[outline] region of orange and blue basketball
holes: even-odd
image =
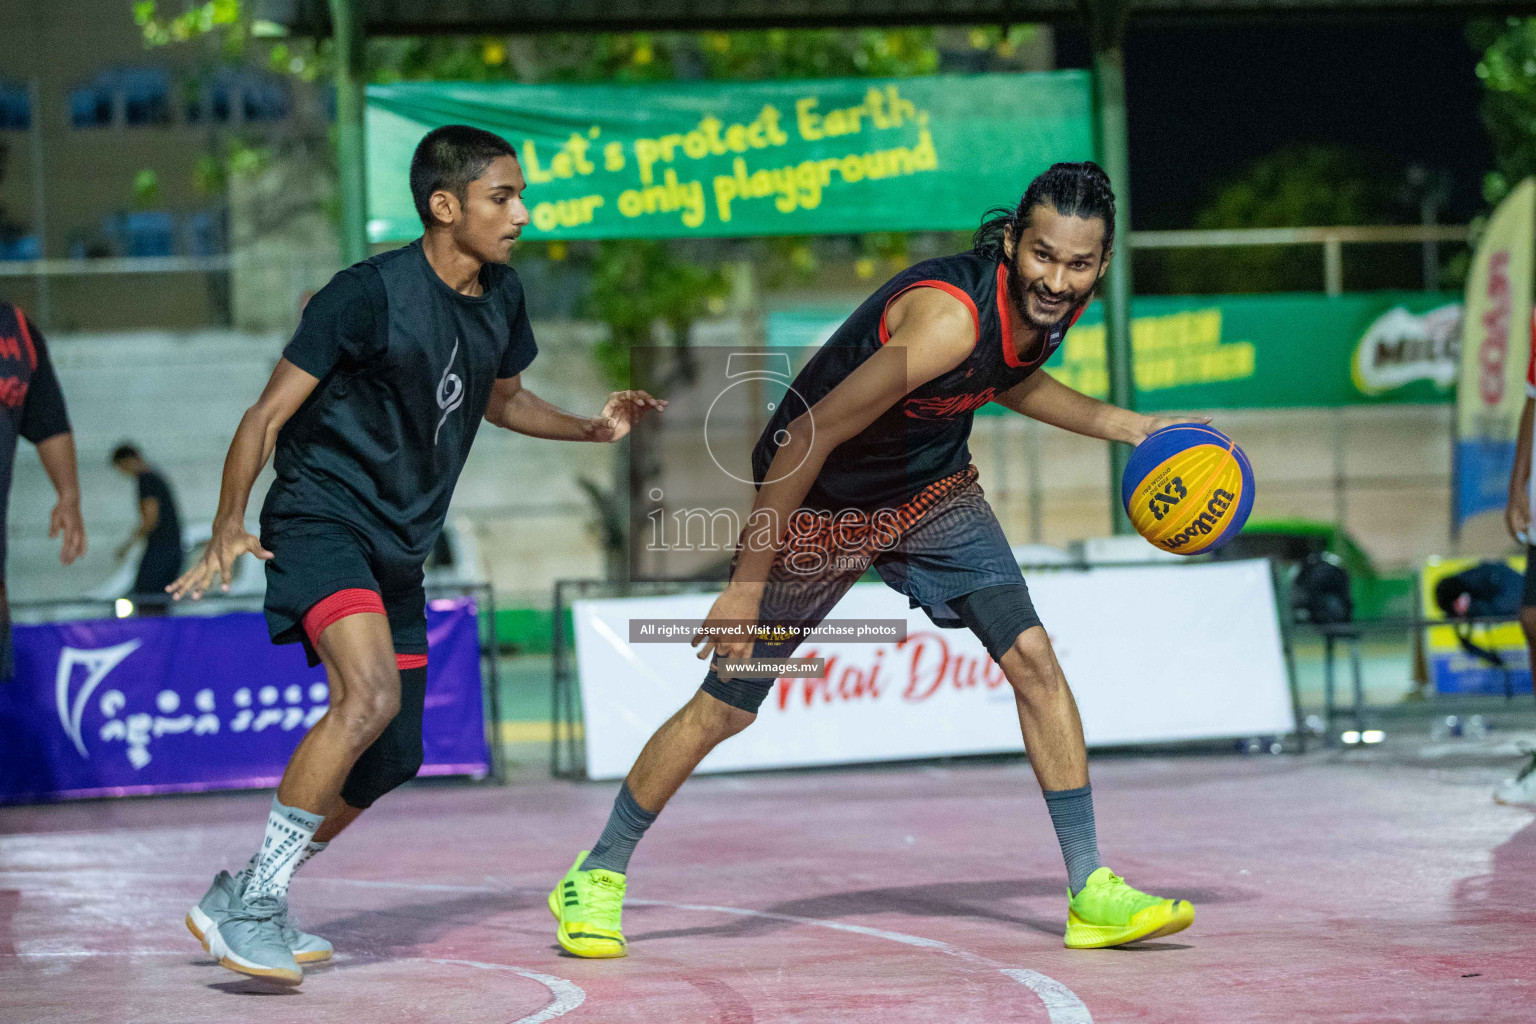
[[[1137,533],[1162,550],[1185,555],[1213,552],[1236,536],[1250,514],[1256,489],[1251,463],[1239,447],[1225,433],[1207,425],[1189,423],[1165,427],[1149,435],[1132,453],[1122,480],[1122,502]]]

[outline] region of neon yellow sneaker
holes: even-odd
[[[1187,901],[1162,898],[1143,893],[1131,887],[1105,866],[1094,871],[1076,896],[1069,896],[1069,914],[1064,943],[1068,948],[1101,948],[1174,934],[1190,926],[1194,919],[1194,907]]]
[[[627,945],[621,929],[622,903],[626,888],[626,875],[605,869],[579,870],[589,851],[582,851],[568,872],[548,897],[548,906],[557,921],[557,938],[561,947],[575,956],[587,958],[617,958],[627,956]]]

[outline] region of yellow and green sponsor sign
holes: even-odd
[[[1460,316],[1459,296],[1451,293],[1377,292],[1333,296],[1309,294],[1136,297],[1133,303],[1132,344],[1137,408],[1146,411],[1218,408],[1304,407],[1389,403],[1440,403],[1452,401],[1457,362]],[[1046,365],[1053,376],[1072,387],[1100,399],[1108,395],[1102,306],[1093,303]],[[819,308],[769,313],[771,344],[810,346],[821,344],[851,311]],[[988,405],[983,414],[1001,412],[1000,406]]]
[[[1090,79],[1084,71],[1026,74],[945,75],[913,78],[673,83],[641,86],[490,83],[412,83],[368,87],[367,126],[369,236],[375,241],[412,239],[422,230],[409,193],[408,172],[412,151],[425,132],[442,124],[465,123],[497,133],[516,146],[528,183],[525,199],[532,217],[529,238],[700,237],[974,228],[989,206],[1016,203],[1031,179],[1054,162],[1093,158]]]

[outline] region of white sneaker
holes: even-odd
[[[1506,780],[1498,786],[1493,795],[1495,802],[1506,805],[1536,805],[1536,752],[1533,752],[1530,762],[1513,778]]]

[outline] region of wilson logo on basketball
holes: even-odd
[[[1185,545],[1198,536],[1207,536],[1212,533],[1225,517],[1235,500],[1235,496],[1224,490],[1218,489],[1213,492],[1205,510],[1184,530],[1169,537],[1163,543],[1168,550],[1176,550]]]

